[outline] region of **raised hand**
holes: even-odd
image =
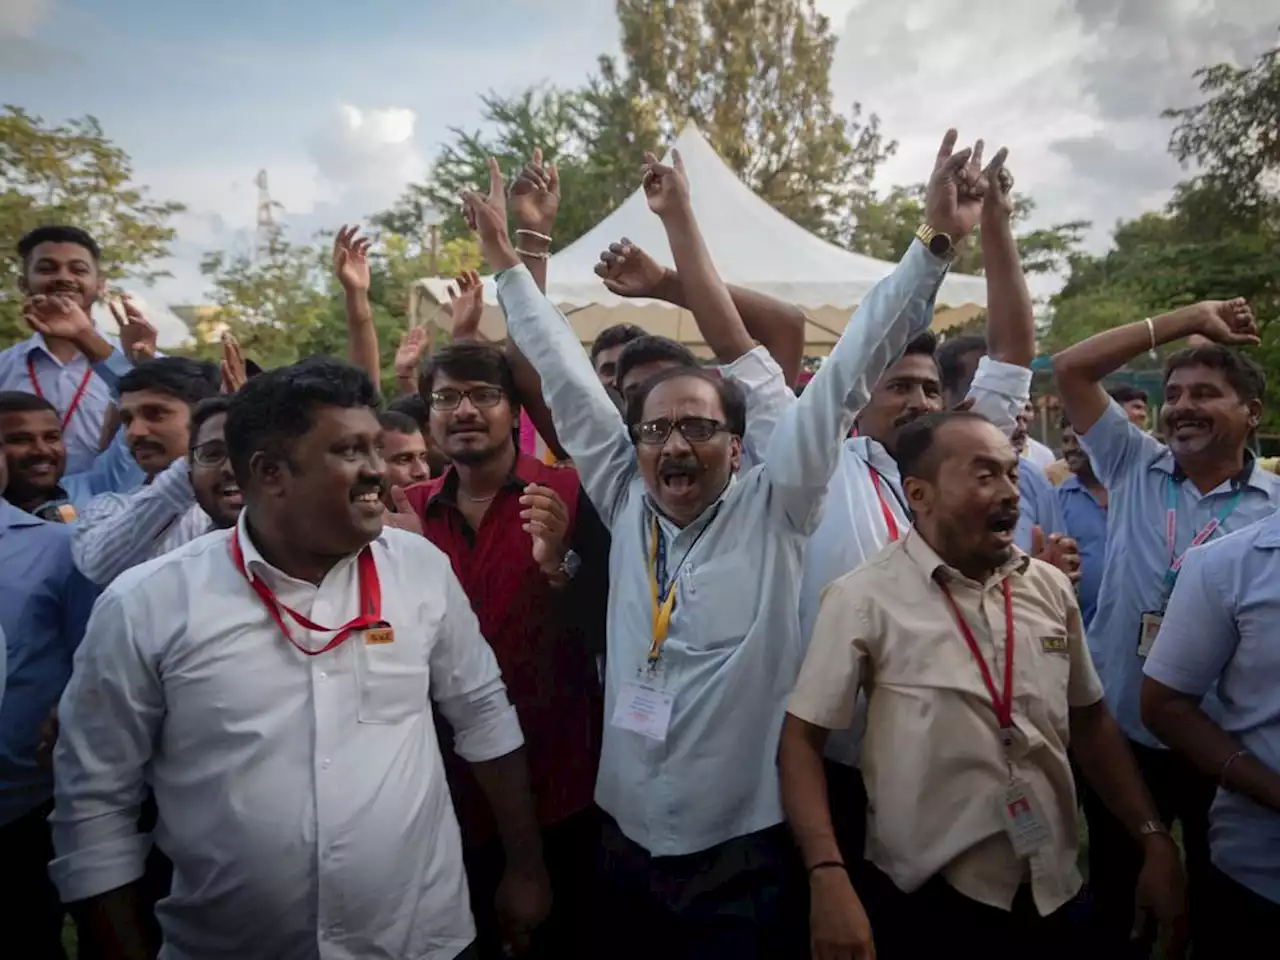
[[[560,184],[558,170],[555,164],[544,168],[541,148],[534,150],[532,160],[522,171],[510,188],[509,201],[510,212],[518,228],[546,235],[551,235],[560,201]]]
[[[457,289],[451,284],[448,289],[453,318],[452,339],[456,341],[475,339],[483,312],[483,284],[479,275],[475,270],[460,273],[455,279]]]
[[[30,328],[44,336],[76,341],[94,333],[92,320],[82,306],[70,297],[59,295],[34,295],[26,299],[23,306],[23,316]]]
[[[423,532],[420,518],[414,510],[402,488],[398,486],[392,486],[390,490],[390,496],[395,508],[394,512],[384,506],[383,524],[421,535]]]
[[[1260,330],[1249,305],[1243,297],[1225,301],[1205,301],[1196,305],[1200,328],[1199,332],[1206,338],[1219,344],[1257,346],[1260,342]]]
[[[958,135],[955,129],[949,129],[945,135],[936,157],[934,169],[926,189],[925,204],[926,223],[934,229],[948,235],[954,244],[972,232],[980,217],[987,185],[981,166],[983,142],[978,140],[973,147],[954,150]]]
[[[607,289],[616,295],[626,297],[654,297],[659,287],[666,278],[668,272],[643,250],[624,237],[620,242],[614,243],[602,252],[594,271],[602,280]]]
[[[983,172],[983,176],[987,183],[987,189],[983,199],[982,214],[983,219],[1001,218],[1006,219],[1011,217],[1014,211],[1012,192],[1014,181],[1013,176],[1004,165],[1008,155],[1008,148],[1001,148],[992,159]]]
[[[644,156],[645,165],[643,187],[650,210],[661,218],[689,208],[690,200],[690,190],[681,155],[678,150],[672,150],[672,166],[662,165],[654,154],[646,152]]]
[[[371,282],[371,276],[367,253],[373,241],[368,238],[358,236],[360,227],[344,225],[339,230],[334,241],[332,259],[333,272],[346,292],[368,293]]]
[[[423,326],[412,326],[403,333],[394,358],[395,376],[399,379],[416,381],[421,360],[427,344],[427,329]]]
[[[536,484],[531,484],[524,489],[520,501],[522,509],[520,516],[523,522],[523,530],[531,535],[532,543],[532,557],[544,574],[550,577],[558,577],[567,547],[564,540],[568,530],[568,514],[564,502],[553,489]]]
[[[221,341],[223,349],[223,358],[220,364],[221,378],[221,392],[228,395],[233,394],[245,385],[248,378],[245,364],[240,346],[231,331],[224,331],[221,337]]]
[[[482,252],[486,260],[495,271],[505,269],[519,262],[511,246],[507,224],[507,211],[503,178],[496,159],[490,156],[487,162],[490,180],[488,191],[485,195],[473,190],[462,191],[463,214],[468,226],[478,234]]]
[[[118,326],[121,349],[125,356],[134,363],[154,358],[157,352],[157,331],[146,319],[137,306],[127,294],[122,294],[118,304],[115,300],[108,300],[109,308]]]
[[[1081,576],[1081,557],[1077,541],[1062,534],[1056,533],[1050,534],[1047,538],[1039,526],[1034,526],[1032,532],[1032,556],[1056,567],[1066,574],[1073,584],[1078,583]]]

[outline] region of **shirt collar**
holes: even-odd
[[[273,578],[297,581],[297,579],[283,572],[266,561],[254,543],[247,527],[247,519],[248,511],[247,507],[242,509],[236,524],[232,531],[232,535],[238,538],[246,570],[258,576],[267,575]],[[360,553],[358,552],[340,561],[340,565],[353,562]],[[373,542],[380,542],[385,546],[385,529]]]
[[[16,507],[4,499],[0,497],[0,535],[11,529],[40,526],[46,522]]]
[[[1255,541],[1255,546],[1262,549],[1273,549],[1280,548],[1280,512],[1276,512],[1260,522],[1258,535]]]
[[[902,548],[910,559],[918,565],[929,580],[943,579],[973,582],[963,574],[946,563],[924,539],[913,526],[902,540]],[[995,571],[984,587],[990,584],[1011,576],[1023,576],[1030,564],[1030,557],[1014,545],[1012,558]]]
[[[1252,452],[1245,449],[1242,470],[1229,480],[1231,490],[1244,486],[1249,486],[1267,493],[1272,489],[1265,477],[1258,474],[1265,473],[1258,464]],[[1156,469],[1166,473],[1179,483],[1186,479],[1186,475],[1174,457],[1172,451],[1166,447],[1152,465]]]

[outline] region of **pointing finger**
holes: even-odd
[[[946,132],[938,151],[935,168],[940,168],[948,161],[951,156],[958,138],[958,131],[954,128],[950,128]]]
[[[1041,527],[1037,525],[1032,527],[1032,556],[1038,556],[1045,552],[1045,538],[1044,533]]]
[[[413,509],[403,489],[399,486],[392,486],[390,492],[391,498],[397,513],[412,513]]]
[[[972,153],[972,149],[967,147],[950,155],[941,166],[942,171],[946,177],[954,177],[967,164]]]
[[[490,198],[503,197],[504,181],[497,159],[491,156],[486,161],[490,179],[489,194]]]
[[[981,167],[985,143],[983,139],[979,139],[975,142],[972,154],[971,161],[974,166]]]

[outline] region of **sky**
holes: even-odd
[[[207,286],[198,265],[205,250],[250,248],[256,204],[255,173],[265,168],[289,236],[301,240],[390,206],[407,182],[421,179],[450,126],[477,127],[480,93],[512,93],[536,83],[577,85],[594,69],[597,57],[619,49],[612,0],[218,0],[0,0],[0,99],[55,121],[92,113],[135,163],[135,181],[150,187],[153,197],[185,203],[167,279],[136,291],[168,345],[186,334],[166,304],[204,302]],[[839,38],[831,79],[837,106],[859,102],[901,146],[878,176],[878,187],[924,180],[945,127],[1010,148],[1009,168],[1038,205],[1031,227],[1078,218],[1094,222],[1088,245],[1103,250],[1114,222],[1162,206],[1182,172],[1166,151],[1171,123],[1160,118],[1162,108],[1196,102],[1195,68],[1224,60],[1245,64],[1277,41],[1280,13],[1273,0],[912,0],[815,0]]]

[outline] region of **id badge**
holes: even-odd
[[[665,742],[670,722],[674,696],[653,685],[637,681],[629,681],[624,683],[618,697],[611,722],[614,727],[634,732],[658,742]]]
[[[1137,654],[1141,659],[1148,657],[1160,630],[1164,614],[1155,612],[1142,613],[1141,620],[1140,633],[1138,641]]]
[[[1028,784],[1023,780],[1016,778],[997,794],[996,801],[1003,826],[1017,858],[1027,858],[1050,842],[1051,834],[1039,805]]]

